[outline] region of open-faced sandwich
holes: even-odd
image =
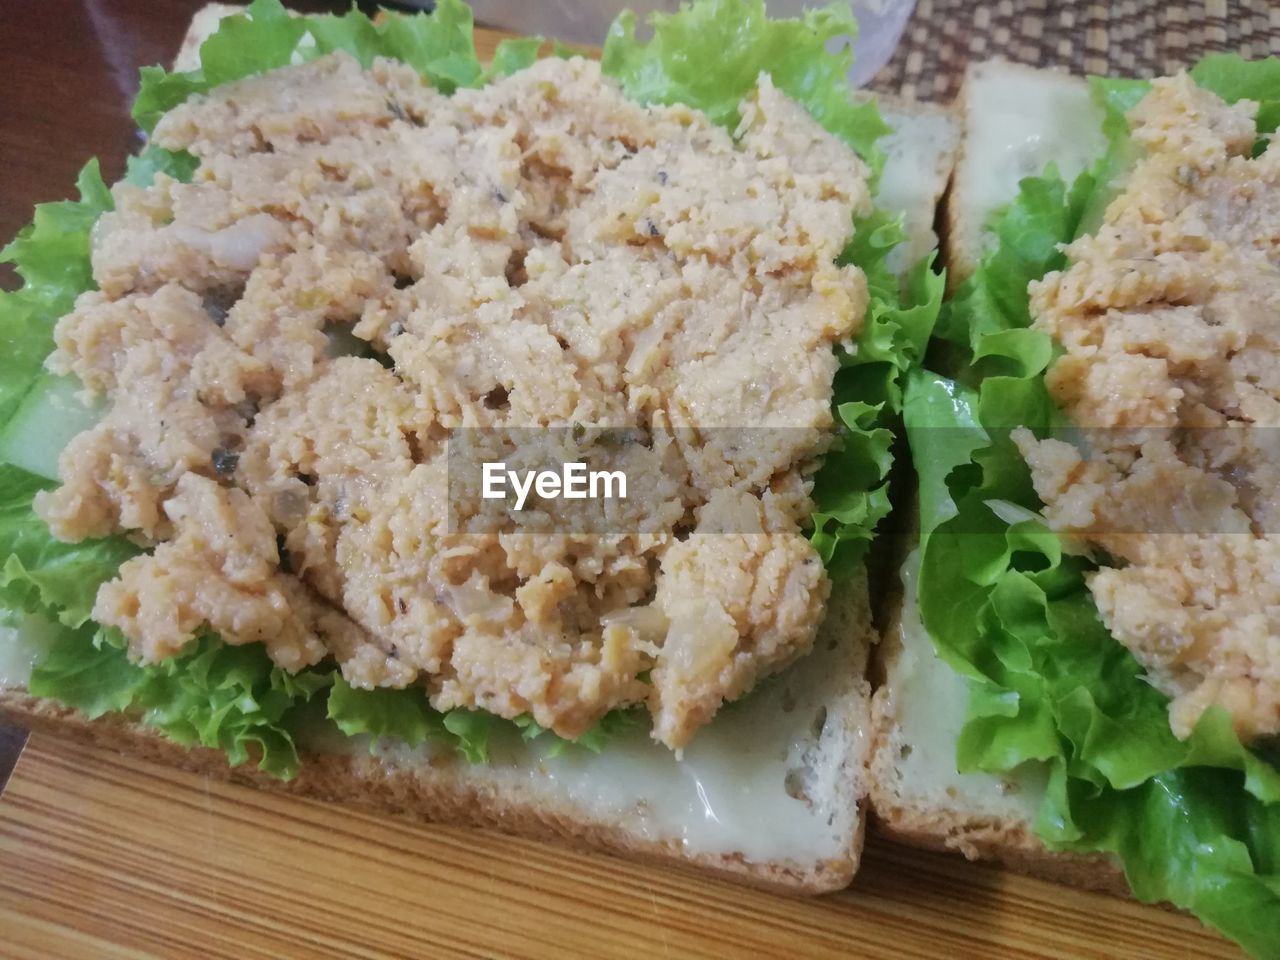
[[[892,431],[907,373],[922,357],[943,293],[930,262],[932,211],[946,180],[955,134],[946,113],[898,106],[886,125],[875,102],[849,93],[847,48],[827,49],[856,26],[838,6],[775,22],[759,0],[697,0],[639,40],[627,15],[612,27],[599,62],[531,40],[506,41],[488,66],[476,59],[470,11],[458,0],[440,0],[431,15],[293,17],[274,0],[259,0],[244,12],[219,7],[199,17],[179,71],[144,69],[134,113],[149,142],[110,189],[91,162],[80,177],[81,200],[47,205],[5,251],[26,284],[0,301],[4,378],[0,393],[0,665],[2,714],[199,770],[430,819],[481,823],[641,855],[685,859],[756,882],[820,891],[847,883],[860,853],[870,692],[863,674],[873,637],[865,572],[877,523],[887,514]],[[563,463],[601,460],[631,477],[627,496],[578,504],[569,518],[551,487],[496,511],[476,500],[461,448],[519,462],[521,435],[564,452]]]
[[[904,603],[885,644],[872,769],[872,801],[880,821],[899,838],[991,857],[1091,886],[1128,888],[1141,900],[1175,903],[1260,956],[1280,956],[1280,776],[1275,745],[1280,728],[1280,531],[1277,527],[1280,407],[1280,148],[1272,136],[1280,113],[1280,63],[1215,54],[1187,73],[1156,80],[1079,79],[997,63],[971,67],[964,95],[962,151],[948,201],[948,261],[956,291],[944,310],[924,369],[908,377],[904,416],[918,480],[918,544],[903,567]]]

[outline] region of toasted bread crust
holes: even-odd
[[[981,250],[966,242],[966,238],[973,235],[960,203],[954,201],[958,174],[967,162],[967,155],[964,118],[968,115],[969,84],[964,81],[952,107],[959,120],[961,131],[959,143],[945,189],[939,202],[941,208],[938,215],[941,261],[946,270],[946,297],[954,295],[960,287],[976,270],[981,258]]]
[[[960,853],[970,860],[990,861],[1026,875],[1083,889],[1131,899],[1132,894],[1121,870],[1114,861],[1104,855],[1081,855],[1049,852],[1024,825],[996,820],[985,822],[978,817],[961,821],[903,808],[885,810],[877,805],[872,812],[873,826],[877,833],[917,848]]]

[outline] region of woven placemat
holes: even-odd
[[[1235,51],[1251,59],[1280,54],[1280,4],[1266,0],[1204,0],[1192,3],[1166,0],[1122,0],[1111,4],[1076,0],[1000,0],[994,3],[974,3],[967,0],[919,0],[892,59],[873,79],[871,87],[921,100],[948,101],[956,94],[967,62],[999,57],[1034,66],[1063,66],[1073,72],[1147,77],[1168,74],[1190,65],[1207,52]]]

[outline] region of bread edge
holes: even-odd
[[[981,250],[970,248],[961,242],[966,225],[958,204],[952,202],[958,179],[968,159],[966,132],[970,93],[970,79],[975,65],[971,63],[966,68],[964,77],[951,107],[959,126],[959,138],[947,184],[939,201],[939,245],[941,261],[946,270],[946,294],[949,298],[976,270],[981,257]]]

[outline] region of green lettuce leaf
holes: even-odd
[[[77,293],[93,286],[89,259],[89,231],[99,215],[113,206],[110,193],[102,179],[96,160],[90,160],[76,178],[81,200],[38,204],[32,223],[21,230],[15,239],[0,252],[0,261],[12,262],[25,283],[24,291],[44,302],[59,306],[68,306]]]
[[[932,256],[917,263],[901,285],[885,264],[885,258],[903,237],[900,222],[879,211],[856,227],[855,237],[841,260],[858,264],[867,274],[870,298],[862,329],[852,349],[839,351],[841,364],[833,386],[833,405],[840,433],[815,476],[813,527],[810,537],[832,576],[843,579],[859,569],[880,522],[890,513],[889,480],[906,376],[923,361],[924,353],[941,308],[946,276],[932,271]]]
[[[218,29],[202,45],[200,50],[201,76],[208,88],[288,64],[307,29],[305,22],[291,16],[281,3],[270,0],[254,0],[244,14],[227,17],[220,21]]]
[[[34,218],[0,253],[0,262],[11,262],[25,283],[17,292],[0,291],[0,426],[4,425],[43,370],[43,362],[53,347],[53,329],[57,320],[71,309],[78,294],[93,287],[89,251],[90,232],[99,215],[113,207],[111,196],[100,175],[97,160],[89,160],[76,179],[80,199],[41,204],[36,207]]]
[[[510,38],[502,40],[497,46],[489,66],[484,71],[482,81],[486,83],[495,78],[509,76],[533,64],[538,58],[545,41],[541,36]]]
[[[886,405],[849,400],[836,408],[841,433],[814,478],[813,496],[815,508],[810,539],[833,577],[846,577],[858,569],[878,524],[892,511],[888,490],[888,476],[892,463],[893,430],[881,425]]]
[[[769,19],[762,0],[707,0],[682,7],[677,13],[651,15],[652,38],[638,40],[634,13],[623,12],[610,28],[603,51],[602,72],[617,79],[628,97],[646,103],[683,103],[704,111],[712,120],[733,131],[739,122],[738,105],[754,87],[761,72],[769,72],[776,86],[803,105],[828,131],[842,139],[878,173],[885,159],[875,142],[890,131],[873,101],[854,101],[846,79],[853,58],[848,43],[831,52],[833,40],[856,37],[857,26],[847,5],[837,4],[806,12],[801,19]],[[856,224],[855,235],[839,261],[858,265],[867,274],[870,299],[864,325],[853,349],[841,352],[841,369],[834,384],[833,409],[841,433],[815,478],[811,539],[833,577],[845,577],[858,569],[879,524],[891,510],[888,488],[894,430],[901,404],[903,376],[921,361],[940,308],[945,282],[929,260],[920,262],[903,285],[887,268],[886,257],[905,237],[899,220],[881,210]]]
[[[1112,191],[1128,148],[1117,121],[1140,94],[1141,83],[1094,84],[1108,112],[1109,154],[1068,188],[1053,172],[1023,181],[1018,196],[996,226],[998,244],[946,309],[938,331],[949,340],[947,377],[919,370],[909,374],[904,409],[908,438],[920,479],[921,540],[920,611],[941,658],[970,680],[970,704],[957,744],[957,766],[963,771],[1007,772],[1027,762],[1046,765],[1050,782],[1034,823],[1038,834],[1054,848],[1117,855],[1138,898],[1173,902],[1260,956],[1277,956],[1280,945],[1280,775],[1274,764],[1242,745],[1221,709],[1208,710],[1187,740],[1179,742],[1168,729],[1167,699],[1146,682],[1138,662],[1103,626],[1084,579],[1093,561],[1070,549],[1037,518],[1042,505],[1031,487],[1029,472],[1007,434],[1015,424],[1050,431],[1062,422],[1045,389],[1043,375],[1054,353],[1049,338],[1030,328],[1026,283],[1064,264],[1056,245],[1073,239]],[[1015,517],[991,507],[996,501],[1020,509]]]
[[[404,61],[430,80],[442,92],[448,94],[461,87],[477,85],[482,81],[483,71],[475,52],[473,37],[473,19],[471,9],[461,0],[437,0],[431,16],[388,16],[378,29],[386,42],[384,55]]]
[[[585,47],[577,45],[565,43],[559,40],[553,40],[551,56],[561,59],[571,59],[578,56],[589,57],[593,55],[593,50],[589,47]]]
[[[346,14],[310,15],[302,19],[315,46],[315,55],[323,55],[341,50],[351,55],[365,67],[370,66],[375,58],[385,54],[385,43],[381,32],[370,18],[354,8]]]
[[[849,5],[837,3],[805,12],[801,19],[769,19],[763,0],[704,0],[683,6],[677,13],[651,15],[653,35],[648,41],[637,40],[635,15],[627,10],[610,27],[603,50],[602,71],[618,80],[629,98],[644,103],[683,103],[701,110],[719,124],[732,130],[739,124],[738,105],[754,87],[761,71],[769,73],[775,85],[801,104],[827,129],[843,139],[878,172],[885,159],[874,143],[889,131],[873,101],[854,102],[846,79],[852,62],[851,42],[858,32]],[[848,40],[835,53],[828,50],[830,43],[842,37]]]
[[[1218,53],[1205,56],[1189,73],[1199,86],[1211,91],[1231,103],[1245,98],[1260,104],[1256,120],[1259,136],[1274,132],[1280,122],[1280,58],[1274,57],[1250,61],[1236,54]]]
[[[424,690],[418,687],[396,690],[381,688],[370,690],[353,688],[336,673],[328,700],[327,715],[345,735],[368,735],[372,750],[381,738],[393,738],[415,746],[430,740],[455,750],[471,763],[488,763],[492,742],[506,736],[511,742],[536,740],[548,745],[546,756],[556,756],[569,746],[577,746],[599,753],[616,737],[647,722],[644,710],[613,710],[576,740],[567,740],[540,726],[528,715],[509,721],[481,710],[457,709],[442,713],[431,707]]]
[[[443,736],[446,732],[442,715],[430,706],[424,692],[418,689],[381,689],[367,690],[351,687],[339,674],[335,679],[327,701],[327,716],[348,736],[367,735],[373,738],[393,737],[416,747],[429,739]]]
[[[1007,207],[993,226],[997,243],[942,311],[937,327],[937,335],[962,347],[962,353],[951,355],[957,369],[974,367],[971,373],[979,378],[994,374],[1010,374],[1025,377],[1043,370],[1051,358],[1051,346],[1046,336],[1028,328],[1031,321],[1026,291],[1029,282],[1066,263],[1057,245],[1074,236],[1099,178],[1096,167],[1086,171],[1068,188],[1051,165],[1045,176],[1022,179],[1016,200]]]
[[[99,585],[114,577],[121,564],[141,552],[122,537],[68,544],[55,540],[31,506],[35,493],[55,487],[53,482],[4,463],[0,468],[0,555],[6,558],[0,569],[0,603],[9,608],[30,611],[41,610],[72,627],[80,627],[88,621]]]
[[[490,740],[499,729],[512,726],[510,722],[481,710],[457,709],[444,714],[444,727],[455,739],[455,746],[470,763],[486,763],[489,758]]]
[[[649,721],[647,711],[642,707],[611,710],[577,740],[565,740],[548,731],[544,731],[545,735],[552,739],[551,755],[559,753],[564,747],[571,744],[599,754],[616,738],[632,731],[647,728]]]
[[[531,716],[523,715],[511,721],[524,742],[540,741],[546,745],[545,756],[550,757],[558,756],[571,746],[581,747],[597,754],[601,753],[614,739],[631,731],[645,729],[648,725],[648,715],[643,706],[623,709],[616,709],[607,713],[585,733],[575,740],[566,739],[539,725]],[[726,708],[734,706],[730,703]]]
[[[190,183],[198,166],[198,158],[185,151],[170,151],[151,143],[138,155],[129,157],[126,164],[125,181],[136,186],[145,187],[152,184],[157,174],[162,173],[184,183]]]
[[[447,95],[459,87],[477,85],[486,79],[474,48],[472,11],[462,0],[438,0],[431,16],[389,14],[377,25],[357,9],[342,15],[290,16],[279,0],[254,0],[243,14],[226,17],[200,48],[200,69],[172,73],[159,66],[143,68],[132,115],[148,133],[165,113],[191,97],[221,85],[284,66],[295,60],[343,50],[367,66],[378,56],[398,59],[410,65]],[[503,51],[502,66],[508,66],[524,55],[525,47],[518,43]]]
[[[28,686],[32,694],[57,700],[94,718],[108,712],[125,712],[184,746],[201,746],[221,750],[233,766],[254,762],[260,770],[283,779],[293,779],[299,768],[298,752],[290,730],[290,713],[331,682],[327,675],[308,671],[288,677],[275,667],[260,644],[230,647],[214,637],[202,637],[181,654],[155,665],[142,666],[131,662],[120,637],[84,628],[78,631],[65,630],[37,663]]]
[[[920,365],[940,312],[945,288],[945,275],[934,271],[932,255],[918,262],[902,281],[889,269],[888,259],[893,250],[907,239],[899,217],[878,209],[856,223],[854,236],[839,261],[858,265],[866,274],[869,294],[868,309],[855,348],[842,354],[842,370],[836,384],[836,405],[855,398],[868,403],[883,404],[889,412],[901,410],[903,379],[908,370]]]
[[[44,651],[34,668],[27,688],[36,696],[49,697],[82,712],[91,720],[108,713],[125,711],[134,704],[138,691],[146,682],[145,671],[134,664],[117,648],[105,643],[95,643],[98,627],[91,623],[75,630],[64,628],[57,631],[55,639]]]
[[[327,676],[320,675],[307,682],[294,677],[287,692],[279,682],[280,674],[260,644],[230,647],[211,635],[198,640],[189,651],[154,666],[142,668],[146,678],[136,694],[135,706],[143,710],[143,721],[181,744],[213,747],[223,751],[233,766],[252,761],[256,749],[259,769],[288,780],[296,774],[299,764],[295,743],[288,729],[288,712],[327,684]]]
[[[887,267],[888,254],[906,238],[899,219],[879,210],[856,224],[854,237],[840,261],[859,265],[868,278],[869,301],[862,328],[852,349],[839,351],[841,364],[833,386],[833,405],[840,434],[814,478],[814,509],[811,539],[833,577],[843,579],[859,569],[880,522],[892,511],[889,488],[895,437],[899,429],[905,377],[923,361],[926,348],[941,309],[946,275],[934,272],[932,256],[917,263],[902,283]]]

